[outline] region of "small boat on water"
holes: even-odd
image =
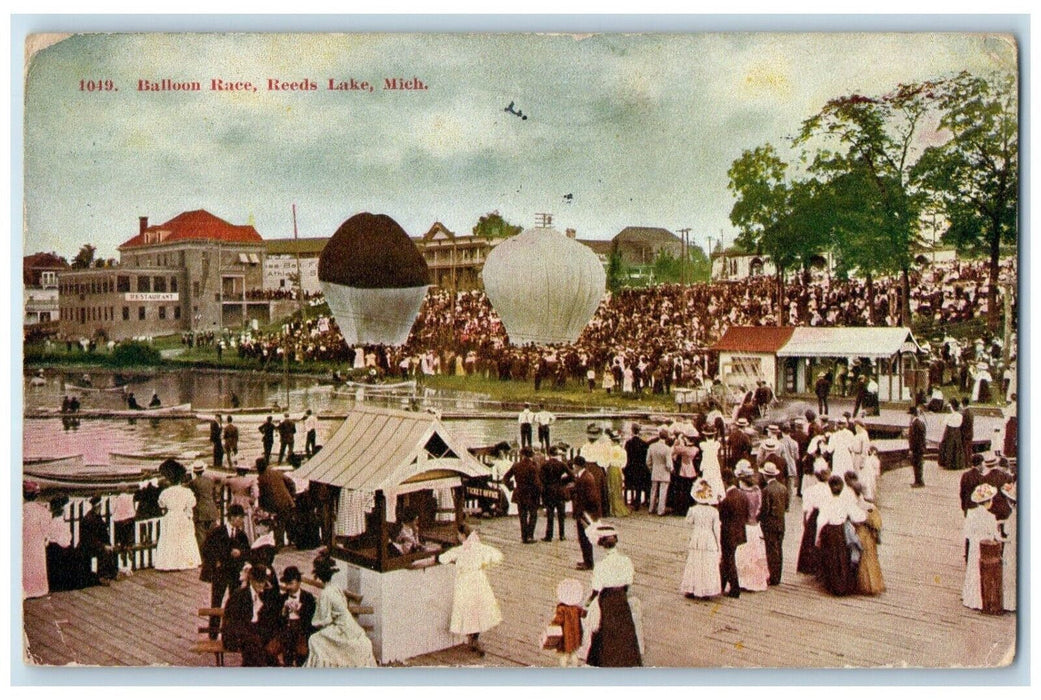
[[[61,473],[65,471],[80,469],[84,466],[84,459],[82,454],[75,454],[58,457],[45,457],[23,458],[23,471],[33,470],[33,471],[49,473]]]
[[[285,409],[278,406],[268,406],[264,407],[249,407],[227,408],[196,408],[195,411],[200,414],[205,414],[210,417],[214,414],[228,415],[275,414],[281,414]]]
[[[60,409],[52,408],[43,408],[32,411],[34,418],[37,414],[56,417],[83,418],[142,418],[166,416],[187,417],[192,417],[192,407],[190,403],[164,406],[157,408],[127,409],[117,409],[95,408],[82,409],[73,413],[62,413]]]
[[[186,464],[191,462],[199,456],[197,452],[157,452],[150,452],[133,453],[113,452],[109,453],[110,464],[114,466],[129,467],[155,466],[168,459],[173,459]]]

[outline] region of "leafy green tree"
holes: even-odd
[[[962,250],[987,253],[989,260],[988,327],[996,330],[1000,311],[996,299],[998,279],[1000,245],[1016,243],[1018,233],[1018,106],[1017,81],[1015,75],[994,75],[984,79],[964,72],[940,86],[937,99],[941,112],[940,127],[951,136],[945,143],[927,148],[915,167],[915,174],[950,224],[942,237]]]
[[[918,240],[919,223],[924,199],[912,176],[918,132],[935,99],[937,82],[902,84],[881,98],[855,94],[829,100],[819,113],[804,121],[795,143],[816,148],[809,170],[820,181],[818,211],[830,210],[836,213],[831,231],[836,251],[849,267],[854,267],[868,279],[869,304],[873,301],[872,275],[901,273],[903,285],[901,316],[904,324],[910,324],[909,293],[909,270],[913,262],[913,246]]]
[[[744,151],[728,171],[729,180],[728,187],[737,197],[730,214],[730,221],[740,230],[735,245],[745,251],[768,255],[777,269],[777,292],[778,324],[783,323],[784,283],[786,272],[799,265],[808,266],[811,257],[821,251],[826,244],[822,229],[817,223],[815,190],[814,183],[804,180],[793,180],[788,174],[789,165],[781,159],[771,144]]]
[[[474,235],[487,238],[502,238],[512,236],[518,234],[522,231],[522,227],[510,224],[497,212],[492,212],[480,217],[478,222],[472,229]]]
[[[77,269],[85,269],[91,267],[95,256],[96,247],[88,243],[83,245],[71,263],[71,267]]]
[[[675,283],[680,281],[682,274],[682,264],[681,259],[675,256],[665,248],[660,248],[651,266],[653,272],[655,281],[659,283]]]

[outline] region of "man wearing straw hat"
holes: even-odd
[[[220,518],[220,513],[217,503],[219,499],[219,489],[213,478],[205,474],[205,464],[200,460],[196,460],[193,464],[193,478],[187,485],[194,495],[196,500],[196,504],[193,511],[193,516],[196,540],[201,551],[207,535]]]
[[[768,585],[778,585],[781,580],[783,557],[783,542],[786,514],[788,507],[788,489],[777,480],[781,472],[773,462],[766,462],[760,469],[760,475],[767,479],[766,485],[762,490],[762,503],[759,518],[765,546],[769,573]]]

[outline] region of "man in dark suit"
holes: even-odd
[[[276,666],[277,660],[268,645],[278,633],[281,607],[281,598],[277,589],[270,586],[269,573],[266,566],[258,565],[250,569],[248,584],[235,590],[231,595],[224,609],[222,636],[226,649],[242,653],[242,666],[249,667]]]
[[[760,474],[768,480],[762,491],[762,502],[759,519],[765,545],[769,574],[768,585],[778,585],[781,580],[783,557],[783,540],[785,528],[785,517],[788,506],[788,489],[777,480],[781,472],[774,463],[766,462],[760,470]]]
[[[752,443],[751,438],[746,431],[749,425],[748,419],[743,418],[738,418],[734,426],[726,436],[727,452],[726,466],[733,470],[736,466],[737,462],[743,459],[751,460],[752,454]]]
[[[223,426],[221,421],[221,417],[219,414],[209,421],[209,439],[213,446],[213,467],[218,468],[222,468],[224,456],[223,441]]]
[[[275,515],[273,528],[276,544],[279,548],[285,545],[285,536],[286,528],[295,513],[295,501],[290,489],[292,483],[288,476],[284,475],[281,471],[269,468],[267,461],[261,457],[257,459],[255,463],[258,473],[257,485],[259,492],[258,505],[264,510]]]
[[[926,447],[926,424],[921,414],[921,407],[914,406],[909,409],[910,416],[912,416],[908,431],[909,454],[914,476],[912,487],[917,488],[924,487],[924,454]]]
[[[280,465],[288,452],[288,458],[292,460],[294,449],[294,445],[296,429],[295,422],[291,420],[289,413],[285,413],[284,417],[277,427],[280,440],[280,450],[278,462]]]
[[[559,450],[555,447],[549,447],[549,458],[540,468],[540,477],[543,489],[543,503],[546,509],[547,522],[544,541],[552,541],[554,525],[554,515],[557,519],[560,541],[565,539],[564,529],[566,496],[566,486],[571,480],[571,475],[563,461],[559,460]]]
[[[533,459],[534,452],[531,446],[524,446],[520,452],[520,460],[509,469],[503,477],[503,484],[512,491],[512,502],[518,506],[522,540],[525,544],[534,543],[535,539],[534,535],[542,491],[542,484],[538,467]]]
[[[737,547],[746,542],[746,526],[749,514],[749,505],[747,499],[736,485],[736,480],[730,473],[724,476],[726,487],[726,495],[719,505],[719,510],[721,525],[721,550],[720,573],[723,590],[729,586],[728,597],[738,598],[741,593],[735,556]],[[750,465],[746,460],[742,464]]]
[[[80,519],[79,538],[79,547],[87,563],[96,558],[96,564],[94,570],[97,582],[106,585],[115,579],[118,573],[118,555],[114,548],[111,540],[109,526],[107,517],[101,514],[101,497],[95,495],[88,500],[92,509]]]
[[[591,570],[593,566],[593,553],[592,546],[585,533],[586,526],[602,517],[602,507],[600,490],[593,475],[587,468],[586,460],[578,455],[573,462],[575,471],[574,482],[572,486],[572,505],[577,527],[577,533],[583,560],[577,564],[576,568],[580,570]]]
[[[250,545],[248,537],[244,530],[245,511],[241,505],[232,503],[227,512],[227,523],[218,525],[209,532],[201,548],[202,566],[199,580],[211,583],[211,607],[218,608],[222,606],[226,592],[238,588],[240,574],[243,566],[250,552]],[[219,618],[210,617],[210,637],[216,639],[219,625]]]
[[[266,461],[270,462],[276,428],[272,416],[267,416],[265,422],[260,425],[258,430],[262,435],[262,439],[263,455]]]
[[[640,435],[640,425],[632,423],[632,436],[625,444],[627,459],[623,472],[625,486],[629,504],[634,510],[638,510],[645,503],[649,502],[650,472],[646,463],[647,459],[648,443],[643,440]]]
[[[960,412],[963,418],[961,429],[962,442],[966,453],[966,463],[968,463],[974,450],[973,442],[974,436],[974,414],[970,407],[970,398],[966,396],[962,399]]]
[[[285,666],[301,666],[308,656],[308,639],[314,630],[312,622],[316,607],[316,599],[312,594],[301,588],[301,575],[297,566],[287,566],[283,572],[281,579],[283,586],[283,591],[280,597],[280,609],[279,627],[274,643],[269,646],[269,650],[276,656],[281,655]]]

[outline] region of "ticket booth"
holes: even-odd
[[[323,506],[325,543],[340,562],[351,590],[363,596],[366,604],[373,606],[371,635],[375,657],[383,664],[458,645],[465,640],[449,632],[455,567],[438,564],[438,553],[458,544],[456,529],[463,518],[463,478],[488,476],[490,470],[471,455],[461,441],[451,435],[440,420],[431,414],[360,406],[354,408],[318,454],[293,474],[322,485],[328,496]],[[399,536],[406,518],[419,517],[420,548],[402,547]]]

